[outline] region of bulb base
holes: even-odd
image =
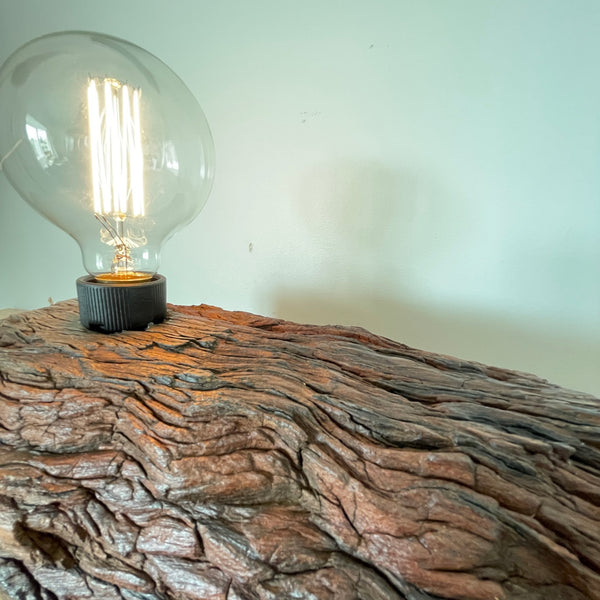
[[[166,278],[161,275],[154,275],[150,280],[142,282],[113,282],[109,283],[97,281],[93,276],[83,276],[76,280],[79,305],[80,320],[83,326],[90,330],[106,333],[112,333],[127,330],[145,330],[149,324],[162,322],[166,316]]]

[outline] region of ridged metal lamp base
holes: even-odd
[[[81,323],[86,328],[104,333],[111,333],[127,330],[145,330],[149,324],[162,322],[166,316],[166,279],[161,275],[155,275],[152,279],[144,282],[122,283],[101,283],[91,276],[80,277],[77,281],[77,290]]]

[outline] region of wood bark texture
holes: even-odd
[[[104,335],[82,330],[75,301],[68,302],[12,316],[0,322],[0,597],[27,600],[133,599],[224,600],[282,599],[461,600],[600,600],[600,401],[588,395],[569,391],[532,376],[420,351],[356,328],[304,325],[204,306],[170,307],[167,321],[146,331]]]

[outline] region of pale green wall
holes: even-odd
[[[171,302],[208,303],[303,321],[357,324],[415,346],[536,373],[567,386],[600,394],[600,4],[597,0],[342,1],[64,1],[0,0],[0,62],[31,37],[62,29],[95,30],[127,38],[161,57],[187,82],[202,104],[215,136],[218,169],[213,194],[200,218],[172,240],[164,251],[162,272],[168,277]],[[83,270],[73,241],[41,219],[19,199],[0,174],[0,306],[33,307],[74,296],[74,280]]]

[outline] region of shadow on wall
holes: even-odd
[[[338,280],[346,278],[348,282],[377,283],[387,280],[401,282],[405,287],[414,265],[429,269],[457,259],[464,259],[480,235],[482,244],[487,241],[476,225],[483,220],[480,201],[470,201],[466,195],[452,194],[427,172],[420,172],[415,169],[392,169],[375,162],[342,161],[317,166],[303,177],[295,203],[300,220],[321,256],[327,256],[323,268]]]
[[[600,342],[596,339],[573,335],[557,328],[537,329],[528,322],[526,311],[517,318],[502,316],[502,298],[490,297],[501,309],[494,310],[486,285],[501,275],[488,268],[488,257],[502,257],[509,249],[500,226],[494,222],[494,207],[482,207],[480,198],[448,193],[444,186],[434,184],[429,176],[397,172],[375,164],[338,163],[319,167],[307,176],[297,203],[300,218],[312,243],[319,270],[304,289],[281,285],[272,292],[272,310],[277,316],[301,322],[360,325],[374,332],[420,348],[503,367],[532,372],[560,385],[600,395],[600,375],[598,368]],[[486,295],[489,302],[476,311],[445,308],[459,305],[461,296],[469,306],[478,305],[477,299]],[[443,295],[435,290],[455,295],[452,302],[445,302]]]

